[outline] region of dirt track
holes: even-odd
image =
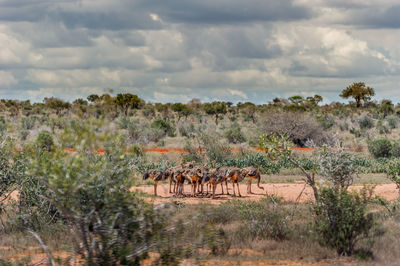
[[[274,195],[282,198],[287,201],[296,201],[300,194],[299,202],[304,202],[312,200],[313,198],[312,190],[308,187],[305,188],[304,184],[288,183],[275,183],[273,184],[262,184],[265,190],[259,189],[254,183],[252,186],[252,192],[255,194],[247,194],[247,184],[240,184],[240,191],[242,196],[241,198],[235,197],[242,200],[257,200],[267,195]],[[232,185],[228,184],[230,195],[221,195],[221,186],[218,184],[217,193],[217,198],[213,199],[205,197],[189,197],[191,189],[190,185],[185,185],[184,191],[188,196],[183,198],[176,198],[171,194],[169,192],[169,184],[159,184],[157,190],[158,197],[148,198],[148,200],[156,204],[177,199],[190,204],[207,203],[219,204],[220,203],[234,198],[232,195]],[[398,198],[398,192],[395,184],[383,184],[376,186],[374,191],[376,195],[380,196],[388,200],[393,200]],[[153,196],[153,186],[140,186],[132,188],[133,190],[142,191],[147,193]],[[362,188],[362,186],[352,186],[351,190],[358,190]],[[224,186],[224,192],[225,190],[225,184]]]

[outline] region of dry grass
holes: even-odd
[[[291,232],[288,238],[282,241],[270,239],[244,239],[243,232],[239,234],[235,233],[244,221],[238,220],[216,225],[225,230],[229,236],[231,247],[227,255],[212,255],[206,250],[201,251],[187,262],[198,264],[209,265],[217,263],[221,265],[254,265],[271,264],[284,265],[288,264],[299,265],[307,264],[326,265],[397,265],[400,260],[400,254],[398,250],[400,243],[400,214],[395,215],[383,221],[384,234],[377,238],[372,250],[375,259],[368,261],[361,261],[354,257],[339,257],[334,250],[319,245],[310,229],[312,218],[310,206],[306,204],[296,204],[282,201],[278,207],[294,215],[290,222]],[[0,258],[11,259],[17,259],[25,265],[30,257],[34,263],[44,259],[44,255],[36,240],[30,234],[23,232],[3,232],[0,239]],[[53,230],[39,233],[54,257],[65,259],[72,256],[71,237],[67,229],[63,228],[62,230]],[[206,215],[219,206],[207,204],[188,205],[181,207],[174,216],[174,220],[194,221],[196,228],[196,224],[205,220],[196,218],[199,214]],[[151,265],[151,259],[145,263]]]

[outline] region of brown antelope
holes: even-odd
[[[244,181],[244,175],[241,175],[241,170],[238,168],[230,168],[228,171],[227,175],[227,179],[231,181],[233,186],[233,193],[236,198],[235,188],[235,184],[237,185],[238,193],[239,197],[241,197],[240,189],[239,184],[243,179]],[[228,193],[229,195],[229,192]]]
[[[251,184],[253,179],[257,179],[257,187],[263,190],[265,189],[261,186],[260,185],[260,181],[261,175],[258,169],[253,167],[246,167],[248,168],[243,168],[241,171],[241,176],[242,174],[243,178],[249,178],[249,180],[247,188],[247,192],[248,194],[252,194],[251,189]]]
[[[165,172],[157,169],[153,169],[146,171],[143,175],[143,180],[152,179],[154,182],[154,195],[157,196],[157,185],[159,181],[162,181],[166,179],[166,177]]]

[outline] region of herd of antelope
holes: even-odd
[[[228,181],[231,181],[233,186],[233,193],[236,197],[235,186],[236,183],[238,192],[238,196],[241,197],[239,183],[248,177],[247,193],[251,195],[251,184],[253,179],[257,179],[257,186],[261,189],[265,189],[260,186],[260,173],[257,168],[249,167],[241,169],[234,167],[224,167],[226,166],[215,167],[215,162],[213,162],[214,168],[209,168],[206,166],[196,166],[194,162],[190,162],[185,164],[181,163],[180,165],[172,167],[168,167],[168,161],[166,161],[166,170],[153,169],[149,170],[143,174],[143,180],[152,179],[154,182],[154,195],[157,195],[157,184],[161,181],[169,180],[170,184],[169,188],[169,192],[175,194],[175,196],[184,196],[184,185],[185,181],[191,185],[191,196],[211,196],[215,198],[216,185],[221,184],[222,194],[224,194],[223,182],[225,185],[227,194],[229,195],[228,186]],[[206,192],[204,189],[204,185],[206,185]]]

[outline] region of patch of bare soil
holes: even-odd
[[[182,201],[188,204],[194,204],[205,203],[218,204],[231,199],[250,200],[258,200],[268,195],[273,195],[278,197],[282,197],[285,201],[294,201],[305,202],[313,200],[313,196],[312,189],[304,184],[290,183],[273,183],[269,184],[262,184],[263,190],[252,184],[252,190],[253,194],[247,194],[247,184],[240,184],[240,190],[242,197],[233,197],[232,185],[228,185],[228,191],[230,195],[226,195],[226,189],[224,184],[224,190],[225,194],[222,194],[221,186],[218,184],[216,198],[214,199],[204,196],[190,197],[191,185],[185,185],[184,187],[185,197],[178,198],[169,192],[169,184],[159,184],[157,188],[157,197],[150,197],[145,199],[148,201],[157,204],[173,200],[177,200]],[[395,184],[382,184],[376,186],[374,190],[374,195],[377,195],[388,200],[395,200],[398,196],[398,191]],[[153,195],[154,193],[154,186],[141,186],[133,187],[131,191],[141,191]],[[353,186],[349,188],[352,190],[359,191],[363,186]]]

